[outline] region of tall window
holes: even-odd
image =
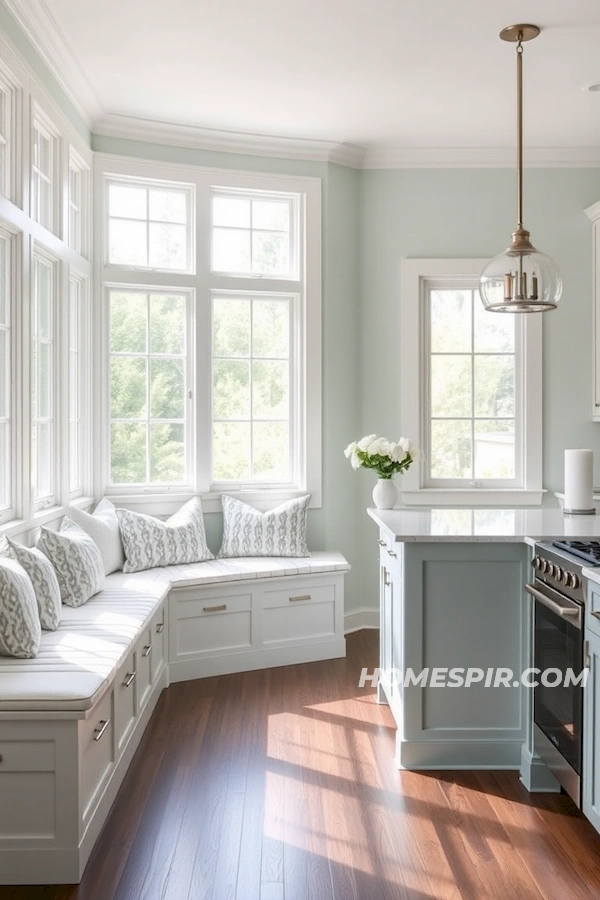
[[[11,366],[12,318],[10,282],[10,238],[0,232],[0,522],[14,505],[12,479],[12,409]]]
[[[53,504],[55,489],[55,374],[54,352],[55,312],[55,264],[45,257],[35,255],[33,261],[33,285],[31,319],[32,326],[31,361],[31,460],[32,498],[37,509]]]
[[[57,140],[55,136],[47,125],[39,119],[35,119],[32,128],[31,197],[31,214],[35,220],[51,231],[54,227],[54,173],[56,161]]]
[[[8,79],[0,71],[0,193],[11,198],[12,192],[12,179],[11,166],[13,157],[12,146],[14,135],[13,120],[15,89]]]
[[[185,294],[132,291],[112,289],[109,293],[110,315],[110,434],[111,480],[113,484],[184,484],[189,480],[186,467],[187,389],[187,298]]]
[[[476,260],[407,260],[403,262],[401,344],[402,432],[421,446],[422,459],[402,480],[406,500],[413,502],[478,502],[490,502],[490,492],[500,492],[507,502],[506,491],[514,491],[514,502],[541,502],[541,380],[539,344],[541,335],[537,318],[491,313],[484,309],[478,294],[478,280],[483,262]]]
[[[308,490],[320,506],[320,184],[317,180],[181,169],[135,161],[121,162],[117,173],[112,169],[104,174],[103,279],[106,293],[107,381],[108,385],[105,481],[109,493],[150,495],[171,486],[209,494],[207,509],[217,508],[219,491],[242,492],[267,504]]]
[[[82,368],[81,348],[83,321],[83,296],[84,286],[82,280],[76,277],[71,277],[69,281],[68,338],[69,351],[68,364],[69,388],[69,490],[72,497],[81,494],[83,489],[82,454]]]

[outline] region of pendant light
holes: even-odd
[[[555,309],[561,297],[563,284],[557,265],[550,257],[536,250],[530,240],[530,233],[523,226],[523,115],[522,106],[523,92],[522,67],[523,43],[537,37],[541,31],[537,26],[529,24],[508,26],[500,32],[500,39],[516,43],[517,65],[517,201],[518,219],[510,247],[490,261],[481,274],[479,290],[484,307],[489,311],[520,313],[540,312]]]

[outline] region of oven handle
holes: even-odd
[[[526,584],[525,588],[527,592],[553,612],[562,617],[572,619],[576,627],[581,631],[582,608],[576,604],[566,606],[561,604],[549,597],[531,584]]]

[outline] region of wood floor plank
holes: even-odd
[[[361,667],[377,665],[378,632],[364,631],[348,636],[348,658],[172,685],[161,697],[79,886],[0,887],[0,900],[600,900],[600,837],[565,795],[529,795],[514,772],[399,772],[393,763],[395,729],[389,708],[376,704],[374,689],[357,687]]]

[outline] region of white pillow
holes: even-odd
[[[214,558],[207,546],[201,502],[200,498],[196,496],[183,505],[178,511],[165,522],[154,517],[120,508],[116,510],[119,521],[126,558],[123,568],[124,573],[131,573],[151,568],[209,560]]]
[[[27,573],[32,583],[36,599],[39,616],[42,629],[54,631],[60,622],[62,609],[60,588],[55,571],[49,559],[39,550],[35,548],[29,548],[9,540],[8,543],[13,556]]]
[[[16,560],[1,555],[0,560],[0,655],[21,658],[34,658],[37,654],[41,638],[41,628],[34,589],[29,576]]]
[[[68,606],[77,607],[85,603],[89,598],[102,589],[104,582],[104,566],[100,552],[93,539],[65,516],[59,532],[43,527],[37,543],[39,547],[50,560],[55,570],[60,587],[62,600]]]
[[[264,513],[231,496],[222,495],[223,519],[223,539],[219,557],[247,557],[260,556],[305,557],[310,556],[306,540],[307,513],[310,495],[286,501],[275,508]]]
[[[119,523],[114,506],[110,500],[105,498],[98,503],[92,515],[74,507],[69,508],[69,518],[90,536],[97,545],[102,557],[105,576],[123,568],[125,557],[120,532]]]

